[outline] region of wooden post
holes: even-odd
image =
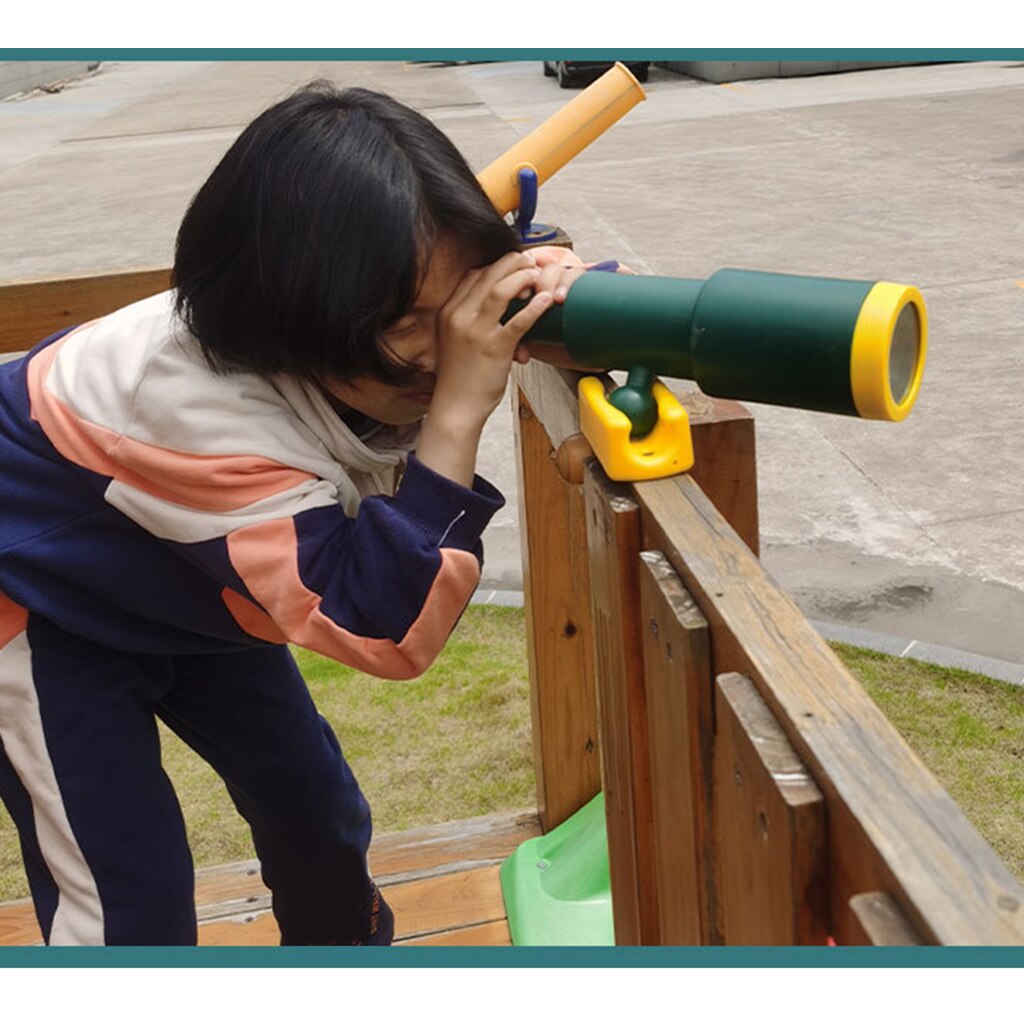
[[[514,370],[514,399],[519,468],[519,499],[528,648],[531,671],[531,702],[538,805],[543,829],[550,830],[581,806],[601,788],[596,698],[594,694],[589,566],[580,563],[581,539],[586,533],[580,490],[585,462],[593,453],[579,431],[576,375],[536,362]],[[693,393],[679,396],[690,412],[695,447],[703,479],[726,516],[754,552],[758,546],[756,474],[752,416],[738,404]]]
[[[827,940],[826,838],[823,796],[750,680],[739,674],[719,676],[716,686],[717,733],[715,757],[715,813],[716,845],[722,880],[721,895],[725,943],[732,945],[821,945]]]
[[[593,666],[593,636],[591,627],[584,502],[580,485],[566,480],[559,471],[559,448],[572,436],[552,439],[521,388],[515,391],[515,416],[519,461],[519,495],[527,637],[531,682],[531,707],[538,808],[542,827],[546,832],[567,818],[599,792],[601,784]],[[543,411],[544,392],[536,392]]]
[[[690,476],[755,555],[759,555],[759,532],[755,424],[752,414],[737,401],[711,398],[699,392],[687,392],[676,395],[689,413],[694,449],[695,463]]]
[[[653,862],[653,823],[646,706],[637,601],[640,540],[639,511],[626,486],[611,483],[593,459],[586,468],[584,490],[586,504],[591,594],[591,618],[594,629],[595,655],[594,661],[607,826],[610,874],[616,945],[654,945],[659,943],[657,878]]]
[[[639,586],[654,814],[653,843],[658,882],[660,941],[667,945],[721,944],[717,893],[718,885],[711,827],[712,802],[713,698],[707,622],[679,580],[678,576],[660,552],[642,552]]]

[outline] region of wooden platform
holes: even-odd
[[[373,841],[370,857],[372,871],[396,917],[396,944],[509,946],[510,940],[498,876],[500,863],[523,841],[541,833],[536,813],[523,812],[482,817],[381,836]],[[257,862],[251,861],[200,870],[195,881],[200,946],[254,946],[279,944],[279,933],[270,909],[270,894],[262,883]],[[0,905],[0,946],[40,944],[41,937],[29,899]]]

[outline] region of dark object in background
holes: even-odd
[[[557,77],[560,87],[568,88],[589,83],[599,75],[613,66],[614,61],[543,61],[543,69],[546,77]],[[640,82],[645,82],[648,76],[650,61],[622,61]]]

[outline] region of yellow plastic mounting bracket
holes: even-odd
[[[634,440],[630,438],[631,422],[627,416],[608,402],[601,380],[595,377],[583,377],[578,384],[580,428],[609,478],[618,481],[633,481],[657,479],[688,471],[694,464],[692,439],[687,412],[667,388],[658,381],[654,381],[652,390],[658,410],[657,424],[646,436]]]

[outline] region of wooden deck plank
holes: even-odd
[[[396,945],[463,946],[511,946],[511,938],[507,921],[502,920],[399,941]]]
[[[279,937],[276,924],[270,913],[264,913],[251,923],[229,921],[213,923],[203,926],[200,931],[200,946],[277,946]],[[511,945],[511,937],[506,919],[480,925],[476,925],[404,939],[397,939],[394,945],[411,946],[492,947]]]
[[[267,946],[278,946],[280,942],[280,933],[275,918],[268,910],[247,917],[210,922],[199,926],[198,946],[242,946],[246,947]]]
[[[0,946],[11,946],[34,945],[41,943],[41,934],[35,916],[32,900],[21,900],[0,906]]]
[[[269,891],[263,883],[260,873],[259,861],[254,860],[247,861],[201,869],[196,872],[195,900],[201,920],[203,916],[203,908],[235,901],[254,901],[260,898],[269,896]]]
[[[498,874],[499,865],[489,867],[418,881],[383,887],[383,894],[394,911],[396,920],[396,938],[401,939],[445,931],[458,927],[487,923],[506,918]]]
[[[477,866],[502,860],[508,856],[525,841],[541,834],[539,818],[535,810],[496,814],[383,835],[372,841],[369,858],[371,868],[377,881],[385,885],[391,877],[450,868],[460,864]]]
[[[523,842],[540,834],[539,820],[536,812],[501,813],[422,827],[415,829],[381,835],[373,840],[370,851],[370,865],[376,879],[383,884],[485,866],[498,862],[508,856]],[[223,905],[238,901],[256,904],[270,895],[260,876],[258,860],[249,860],[198,870],[196,876],[196,902],[201,920],[227,916],[233,911],[223,909]],[[234,912],[241,913],[247,908],[240,904]]]
[[[506,944],[500,928],[489,927],[500,923],[507,933],[497,873],[499,863],[526,840],[541,833],[535,811],[496,814],[383,835],[373,841],[370,859],[375,876],[399,917],[399,937],[426,943],[436,932],[439,944]],[[258,862],[253,860],[201,869],[196,874],[196,901],[201,945],[276,945],[280,938],[270,910],[270,894],[261,880]],[[23,900],[0,905],[0,946],[30,945],[42,942],[30,900]],[[478,936],[456,932],[483,927]]]
[[[497,865],[414,881],[382,886],[383,894],[394,911],[396,922],[396,942],[415,940],[423,944],[429,943],[436,936],[441,944],[476,944],[454,934],[460,930],[504,923],[505,913]],[[278,925],[268,909],[240,916],[201,924],[199,931],[199,944],[203,946],[235,945],[240,946],[276,945],[279,941]],[[495,929],[489,929],[482,934],[495,939]],[[483,944],[501,944],[491,941]]]

